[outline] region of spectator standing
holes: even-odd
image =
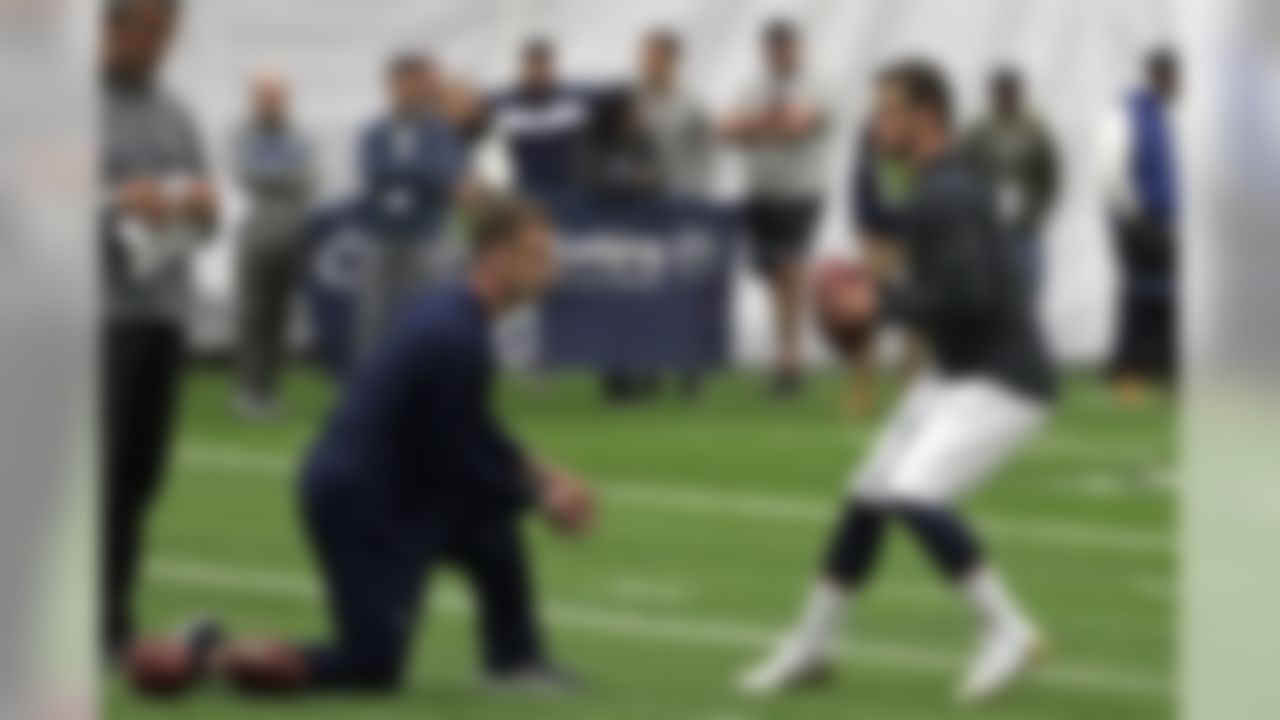
[[[821,93],[803,69],[801,40],[798,30],[785,20],[768,23],[762,38],[765,75],[748,89],[736,110],[721,123],[720,134],[743,150],[747,156],[748,194],[745,211],[755,267],[767,281],[774,308],[776,353],[771,391],[778,397],[792,396],[800,390],[802,382],[800,344],[803,304],[803,265],[820,214],[826,177],[825,158],[829,113]]]
[[[249,212],[241,228],[237,262],[239,300],[238,333],[239,406],[242,412],[253,417],[271,413],[275,407],[278,381],[286,350],[289,310],[295,286],[305,223],[310,209],[315,185],[313,151],[308,140],[297,128],[291,115],[289,89],[283,77],[265,72],[253,80],[251,116],[238,131],[234,145],[234,166],[241,186],[249,201]]]
[[[562,83],[558,76],[554,46],[544,39],[536,39],[529,42],[522,51],[520,76],[516,87],[493,97],[489,105],[490,124],[507,143],[518,189],[552,209],[580,188],[578,167],[581,139],[592,118],[592,94],[585,89]]]
[[[646,36],[641,50],[640,77],[634,92],[641,121],[656,150],[660,164],[661,183],[664,194],[677,199],[703,199],[708,191],[714,134],[710,119],[702,106],[680,86],[679,68],[683,49],[680,39],[671,31],[657,30]]]
[[[1110,216],[1121,275],[1119,314],[1111,371],[1118,399],[1127,406],[1144,402],[1153,383],[1173,384],[1177,372],[1179,179],[1174,108],[1181,82],[1176,55],[1164,49],[1153,52],[1146,62],[1146,85],[1129,95],[1104,127],[1102,162]]]
[[[411,53],[394,58],[387,73],[391,109],[387,115],[371,123],[361,139],[359,163],[363,180],[362,201],[372,232],[360,302],[357,357],[367,357],[401,308],[430,279],[429,245],[442,234],[454,196],[465,180],[467,150],[451,119],[434,111],[430,105],[441,78],[433,59]]]
[[[104,201],[100,216],[105,258],[105,334],[103,426],[105,432],[103,597],[101,603],[104,652],[112,660],[129,645],[134,633],[132,596],[144,544],[146,517],[163,481],[179,395],[185,344],[185,322],[192,292],[188,265],[194,251],[212,232],[217,218],[217,200],[209,177],[199,135],[183,104],[159,85],[159,71],[168,50],[179,13],[177,0],[110,0],[104,15],[101,62],[102,142],[101,173]]]
[[[989,177],[996,192],[997,215],[1002,227],[1012,242],[1023,274],[1033,292],[1041,286],[1043,273],[1042,247],[1046,221],[1056,201],[1060,182],[1059,162],[1054,140],[1047,126],[1033,109],[1027,106],[1022,78],[1013,68],[1001,68],[992,75],[989,90],[989,107],[986,115],[969,133],[965,141],[965,150]]]

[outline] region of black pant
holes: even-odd
[[[1178,274],[1176,239],[1168,229],[1146,222],[1123,222],[1116,227],[1117,251],[1122,272],[1117,336],[1111,364],[1111,372],[1117,376],[1136,376],[1172,383],[1176,382],[1178,363]]]
[[[102,620],[105,649],[112,656],[129,642],[133,633],[132,598],[144,539],[146,515],[164,477],[177,401],[184,346],[182,330],[178,324],[159,320],[111,321],[106,332],[103,383],[103,415],[105,442],[104,538]]]
[[[537,622],[530,574],[518,517],[511,512],[455,508],[430,512],[424,517],[405,518],[396,505],[360,492],[306,489],[304,493],[303,512],[325,586],[336,635],[331,643],[308,650],[312,684],[319,689],[393,689],[401,684],[409,656],[422,595],[437,563],[453,563],[466,575],[476,597],[485,667],[493,673],[520,668],[543,660],[543,646]]]

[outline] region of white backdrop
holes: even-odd
[[[488,87],[511,81],[519,42],[534,33],[557,41],[565,77],[588,80],[623,79],[633,71],[636,38],[653,25],[672,26],[684,36],[687,49],[686,83],[713,109],[722,109],[758,68],[756,37],[761,21],[777,14],[792,18],[807,32],[811,70],[837,104],[841,131],[832,147],[831,188],[818,254],[851,251],[844,189],[853,124],[865,113],[870,77],[882,62],[904,53],[932,56],[951,70],[965,119],[978,112],[986,73],[994,63],[1011,62],[1024,69],[1034,100],[1056,132],[1066,164],[1066,189],[1049,237],[1049,278],[1041,310],[1060,358],[1073,363],[1101,358],[1109,338],[1113,275],[1092,162],[1098,119],[1136,79],[1139,61],[1148,46],[1174,37],[1170,0],[494,0],[186,0],[187,14],[168,74],[174,89],[192,104],[218,160],[223,160],[230,128],[243,114],[246,82],[258,67],[278,68],[295,81],[299,118],[319,143],[327,195],[339,195],[351,186],[352,144],[357,128],[382,106],[381,70],[390,52],[408,48],[430,49],[454,71]],[[201,303],[195,330],[204,345],[225,340],[230,297],[228,237],[221,237],[200,260]],[[769,326],[761,291],[745,272],[736,296],[737,357],[749,363],[765,356]],[[734,193],[737,174],[731,153],[725,152],[717,174],[719,192]]]

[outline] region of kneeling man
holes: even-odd
[[[239,688],[263,693],[309,689],[391,689],[402,683],[423,591],[437,564],[456,563],[474,588],[483,641],[482,655],[488,680],[497,685],[565,689],[572,681],[549,663],[537,619],[519,518],[525,508],[540,507],[556,528],[573,535],[586,530],[594,514],[591,494],[574,478],[535,460],[511,439],[489,407],[495,371],[490,327],[499,316],[539,296],[555,274],[552,228],[538,208],[520,199],[498,197],[482,202],[470,224],[471,260],[464,282],[428,293],[410,305],[379,348],[354,377],[310,455],[300,485],[302,515],[324,580],[335,633],[327,643],[311,646],[254,641],[229,648],[217,664]]]

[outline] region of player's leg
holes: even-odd
[[[887,479],[885,496],[936,566],[970,604],[981,625],[982,642],[959,691],[964,699],[981,699],[1000,691],[1019,675],[1040,650],[1038,632],[1000,578],[971,526],[951,508],[954,500],[982,480],[987,478],[1040,428],[1048,413],[1044,406],[992,382],[977,380],[948,383],[941,391],[927,419]]]
[[[455,533],[450,545],[450,555],[457,562],[469,581],[477,604],[485,677],[492,686],[503,689],[572,690],[575,684],[572,678],[555,667],[547,654],[537,613],[536,593],[525,543],[520,531],[519,519],[503,512],[482,514],[466,521]]]
[[[105,344],[104,400],[107,470],[104,474],[104,581],[103,612],[104,650],[110,660],[129,645],[134,633],[132,595],[144,546],[146,514],[162,483],[181,380],[180,375],[183,344],[180,329],[165,323],[112,323]]]
[[[802,274],[800,266],[789,258],[789,252],[786,246],[788,228],[785,206],[773,200],[755,199],[748,203],[745,215],[751,247],[752,264],[767,288],[773,317],[773,373],[769,386],[770,392],[780,397],[793,395],[800,387],[799,362],[799,337],[803,297]]]
[[[935,394],[936,381],[926,375],[913,383],[875,443],[871,454],[853,477],[851,493],[842,510],[829,542],[822,567],[795,623],[766,659],[749,670],[740,680],[741,689],[753,693],[771,693],[793,687],[824,673],[830,664],[850,601],[869,583],[876,567],[890,513],[882,497],[885,480],[898,458],[910,445],[912,437],[928,414]]]
[[[428,526],[411,542],[391,528],[387,512],[380,512],[367,498],[310,493],[303,506],[307,528],[320,571],[334,629],[334,638],[322,644],[308,645],[259,640],[238,643],[225,650],[219,664],[231,683],[243,691],[255,694],[275,694],[322,690],[354,690],[387,691],[401,686],[414,632],[423,587],[433,557],[431,536],[435,529]]]

